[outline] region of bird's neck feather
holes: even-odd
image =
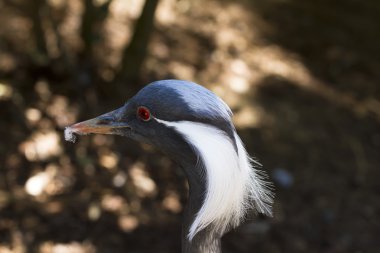
[[[159,121],[169,126],[165,128],[161,129],[160,136],[166,139],[160,139],[161,143],[166,143],[160,147],[162,147],[162,151],[170,156],[175,162],[181,166],[188,180],[189,188],[189,196],[186,208],[185,207],[182,229],[182,253],[221,253],[221,234],[214,223],[211,223],[200,229],[195,233],[191,233],[195,221],[205,201],[207,193],[207,173],[203,158],[197,147],[190,144],[183,134],[178,131],[173,131],[173,127],[174,123],[166,122],[161,120]],[[159,146],[160,142],[155,144]],[[227,230],[222,231],[227,233]]]
[[[182,161],[181,166],[188,179],[189,187],[189,196],[186,208],[184,214],[184,218],[182,228],[182,253],[221,253],[221,235],[216,234],[214,229],[212,229],[211,225],[198,233],[194,237],[190,242],[188,236],[190,228],[194,220],[204,201],[206,189],[206,183],[203,168],[202,162],[198,160],[195,164],[193,159]],[[194,168],[194,166],[199,166],[198,168]],[[195,158],[197,156],[193,154]]]
[[[205,169],[202,161],[191,146],[181,138],[171,138],[171,140],[175,140],[177,142],[162,149],[163,153],[172,154],[171,157],[182,168],[187,178],[189,186],[189,196],[183,217],[182,230],[182,253],[221,253],[221,243],[220,241],[221,235],[216,234],[211,224],[210,225],[196,234],[190,241],[188,237],[191,226],[204,201],[207,188]]]
[[[253,208],[264,214],[271,215],[272,196],[261,174],[252,167],[251,160],[247,154],[243,144],[237,134],[233,131],[233,138],[227,133],[222,130],[206,124],[186,121],[172,122],[156,120],[167,127],[161,128],[161,136],[167,139],[162,140],[164,152],[171,156],[183,169],[189,182],[189,200],[184,216],[182,239],[183,252],[190,253],[220,253],[220,236],[239,225],[247,212]]]

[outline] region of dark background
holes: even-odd
[[[205,85],[224,99],[233,108],[235,124],[250,153],[258,158],[276,186],[274,218],[260,217],[225,236],[223,240],[224,252],[380,252],[380,85],[380,1],[334,0],[307,1],[301,0],[206,1],[174,0],[150,1],[134,0],[32,0],[0,0],[0,252],[82,253],[95,252],[180,252],[181,211],[186,201],[186,182],[183,174],[172,161],[151,147],[113,136],[84,136],[75,144],[63,141],[63,127],[78,121],[90,118],[120,106],[139,89],[151,81],[168,78],[186,79]]]

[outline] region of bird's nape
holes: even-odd
[[[121,135],[140,141],[147,142],[157,147],[169,156],[181,166],[185,173],[189,182],[189,198],[187,207],[184,214],[182,250],[189,253],[214,252],[221,252],[220,239],[222,235],[240,224],[248,212],[253,211],[258,212],[271,216],[271,206],[273,198],[269,183],[265,179],[265,173],[256,169],[233,125],[231,110],[222,100],[210,91],[199,85],[185,81],[173,80],[166,80],[153,83],[145,87],[122,107],[93,119],[75,124],[64,131],[69,140],[73,133],[79,135],[92,133]]]

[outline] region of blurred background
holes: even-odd
[[[250,153],[259,159],[277,187],[273,219],[260,217],[225,236],[223,240],[224,252],[238,253],[259,252],[380,252],[380,45],[380,1],[335,0],[331,1],[273,0],[202,1],[194,0],[0,0],[0,253],[59,253],[180,252],[181,213],[186,202],[186,180],[177,165],[153,148],[119,137],[97,135],[81,137],[75,144],[63,141],[63,128],[75,122],[90,118],[118,107],[142,87],[151,81],[170,78],[190,80],[202,84],[222,97],[232,108],[237,128]]]

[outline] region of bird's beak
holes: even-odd
[[[127,123],[118,121],[116,116],[121,108],[116,110],[102,115],[95,118],[80,122],[66,128],[66,131],[77,134],[81,135],[92,134],[119,134],[120,130],[125,129],[129,129],[131,128]]]

